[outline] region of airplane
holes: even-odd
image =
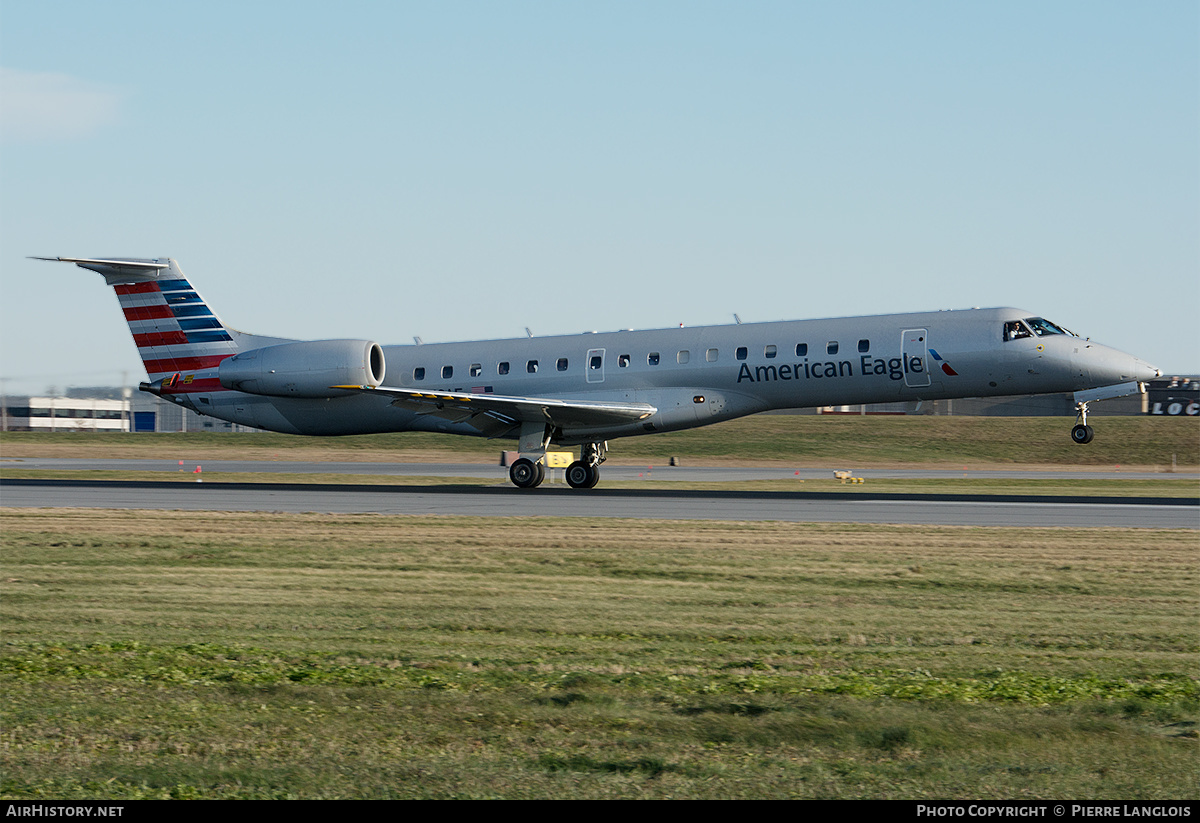
[[[248,334],[226,326],[193,287],[174,258],[32,258],[69,263],[99,273],[115,290],[149,377],[139,388],[195,412],[252,427],[304,436],[420,431],[517,440],[520,457],[511,464],[508,477],[517,488],[532,489],[543,482],[545,455],[550,448],[580,446],[580,456],[564,472],[568,485],[579,490],[596,486],[610,440],[697,427],[775,409],[963,398],[1073,392],[1078,417],[1070,435],[1078,445],[1091,442],[1095,433],[1087,421],[1088,403],[1140,392],[1162,371],[1135,357],[1094,342],[1030,312],[1011,307],[791,321],[610,332],[478,341],[382,346],[373,340],[297,340]]]

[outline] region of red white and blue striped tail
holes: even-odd
[[[111,258],[91,259],[58,257],[48,258],[39,257],[34,259],[69,262],[104,275],[107,284],[113,286],[152,384],[161,381],[162,393],[185,393],[221,390],[216,370],[219,363],[239,350],[236,342],[217,316],[191,285],[174,259]]]

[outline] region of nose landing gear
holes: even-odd
[[[1076,404],[1077,412],[1077,424],[1072,428],[1071,435],[1074,442],[1078,444],[1086,444],[1091,442],[1094,436],[1094,432],[1091,426],[1087,424],[1087,402],[1079,402]]]

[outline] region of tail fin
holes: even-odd
[[[219,389],[215,371],[219,363],[240,351],[237,341],[191,285],[173,258],[135,258],[91,259],[54,257],[38,257],[33,259],[69,262],[104,275],[107,285],[113,285],[151,382],[162,380],[169,391],[183,393]]]

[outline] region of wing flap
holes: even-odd
[[[518,397],[479,393],[422,391],[398,388],[358,386],[335,386],[339,389],[391,396],[391,405],[457,422],[466,422],[484,431],[492,431],[501,426],[506,430],[522,422],[540,422],[563,428],[595,427],[633,422],[648,418],[658,411],[650,404],[601,401],[568,400],[552,398]]]

